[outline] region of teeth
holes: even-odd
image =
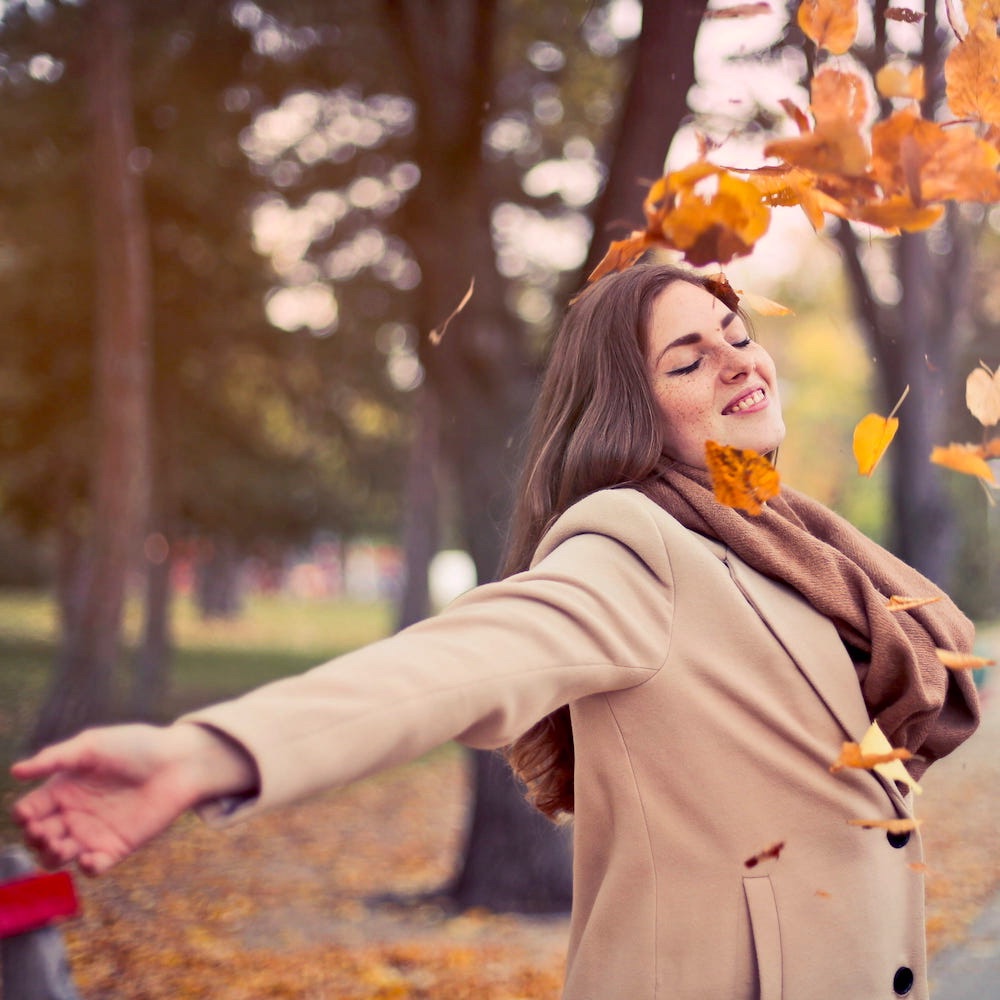
[[[742,399],[736,404],[727,408],[728,413],[738,412],[746,409],[758,403],[764,399],[765,394],[763,389],[758,389]]]

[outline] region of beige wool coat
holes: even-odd
[[[910,816],[910,803],[891,781],[869,771],[828,769],[845,741],[860,741],[870,723],[851,661],[832,625],[788,587],[760,575],[718,543],[692,533],[638,492],[620,488],[591,495],[566,512],[546,536],[529,571],[474,589],[433,619],[305,673],[185,718],[224,732],[251,753],[260,774],[258,797],[202,809],[211,822],[228,822],[364,776],[454,738],[479,749],[502,746],[563,703],[571,706],[576,748],[575,889],[564,1000],[875,1000],[900,996],[927,998],[921,848],[918,834],[890,836],[849,822]]]

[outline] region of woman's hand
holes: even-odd
[[[250,791],[258,781],[252,761],[239,746],[208,728],[182,723],[171,726],[127,725],[88,730],[12,766],[11,775],[20,780],[45,780],[16,803],[12,815],[23,828],[25,840],[47,866],[55,867],[75,861],[85,874],[101,874],[165,829],[186,810],[207,798]]]

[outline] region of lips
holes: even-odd
[[[764,387],[757,387],[743,392],[730,401],[722,411],[723,415],[735,414],[753,409],[765,401],[767,395]]]

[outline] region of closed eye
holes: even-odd
[[[744,340],[734,343],[732,346],[740,349],[748,347],[752,343],[752,339],[748,336]]]
[[[667,371],[667,375],[674,376],[684,375],[695,371],[699,366],[701,362],[701,358],[699,358],[687,366]]]

